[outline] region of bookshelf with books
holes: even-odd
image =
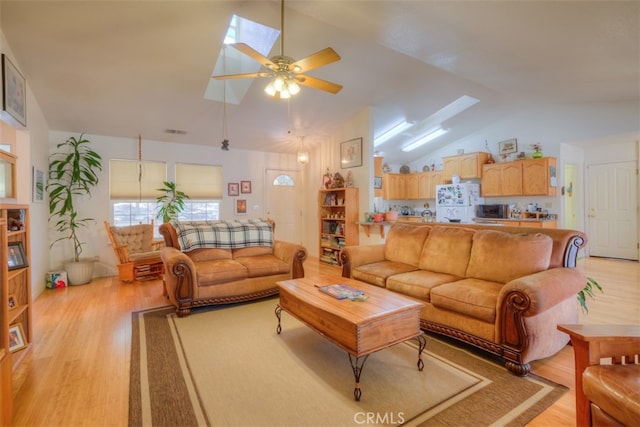
[[[6,251],[2,261],[6,272],[6,286],[5,307],[8,307],[7,320],[12,364],[14,370],[23,359],[31,348],[32,336],[32,325],[31,274],[29,265],[30,257],[29,218],[29,209],[28,205],[8,204],[1,204],[0,209],[0,219],[5,222],[3,230],[6,234],[6,249],[4,244],[2,248]]]
[[[359,231],[357,223],[359,212],[359,197],[358,188],[352,187],[341,188],[321,189],[318,195],[319,223],[319,257],[321,262],[333,265],[340,265],[339,254],[342,247],[349,245],[357,245],[359,241]]]

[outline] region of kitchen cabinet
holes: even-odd
[[[443,183],[443,171],[431,171],[427,172],[404,174],[400,174],[388,173],[383,175],[383,199],[388,200],[414,200],[435,199],[435,186]]]
[[[484,197],[519,196],[523,195],[522,188],[522,162],[517,162],[510,162],[487,164],[483,165],[483,170],[481,188],[481,195]]]
[[[318,195],[319,223],[319,257],[321,262],[340,266],[339,253],[343,246],[359,245],[359,229],[357,224],[359,212],[359,189],[351,186],[346,188],[336,188],[320,190]]]
[[[551,157],[544,157],[537,159],[528,159],[523,161],[523,172],[522,174],[523,196],[556,196],[557,178],[556,159]]]
[[[443,160],[444,182],[451,182],[453,175],[458,175],[462,179],[474,179],[481,178],[483,171],[482,166],[488,162],[490,154],[485,152],[477,152],[473,153],[444,157]]]
[[[383,174],[382,172],[383,168],[382,164],[383,162],[383,158],[375,155],[374,160],[374,185],[376,180],[382,180]],[[383,188],[375,188],[375,184],[374,186],[374,197],[383,197]]]
[[[383,199],[388,200],[402,200],[406,199],[405,184],[405,174],[391,173],[387,173],[383,175]]]
[[[519,160],[511,162],[488,164],[483,165],[483,174],[481,184],[481,196],[486,197],[523,196],[555,196],[557,183],[556,168],[556,159],[551,157]]]

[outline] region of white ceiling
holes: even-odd
[[[295,136],[305,135],[305,143],[322,143],[345,120],[369,106],[372,110],[376,135],[403,118],[419,122],[464,94],[480,99],[478,104],[444,124],[451,131],[437,140],[437,145],[453,142],[524,105],[640,101],[640,2],[636,1],[384,1],[286,0],[284,54],[298,60],[328,46],[341,55],[341,61],[310,71],[310,75],[345,86],[337,96],[305,87],[289,102],[267,98],[263,91],[268,79],[256,79],[239,105],[227,104],[228,128],[231,149],[251,149],[267,151],[296,151]],[[234,14],[280,29],[280,4],[278,0],[252,1],[1,1],[0,26],[20,68],[41,107],[51,129],[96,134],[163,141],[219,146],[222,139],[222,103],[203,98],[230,18]],[[408,142],[406,134],[383,147],[386,161],[400,164],[421,156],[421,151],[405,154],[389,146]],[[186,130],[186,135],[166,134],[165,129]],[[278,41],[271,54],[280,53]]]

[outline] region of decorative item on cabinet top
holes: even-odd
[[[410,173],[410,167],[408,165],[404,165],[400,167],[400,173],[402,174],[406,174]]]

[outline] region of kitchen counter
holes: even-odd
[[[496,219],[474,218],[473,222],[480,224],[491,224],[509,226],[531,227],[550,228],[557,228],[557,220],[554,216],[550,218],[524,218],[516,219],[518,218],[508,219]]]

